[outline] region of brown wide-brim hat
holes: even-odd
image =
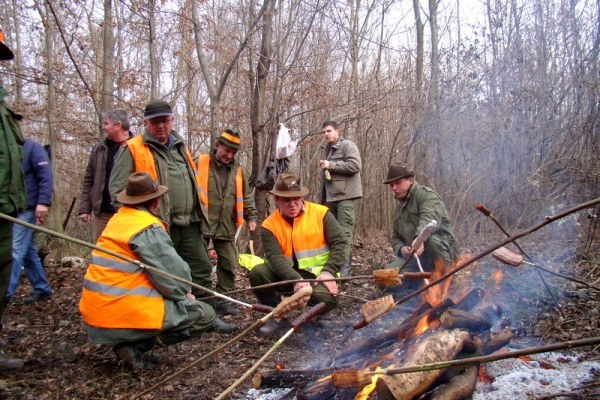
[[[410,170],[405,166],[401,163],[393,163],[389,168],[386,180],[382,183],[387,184],[393,181],[403,178],[408,177],[414,177],[414,171]]]
[[[168,187],[160,185],[154,180],[152,178],[148,172],[135,172],[130,175],[127,181],[126,188],[118,194],[117,201],[123,204],[134,205],[159,197],[168,191]]]
[[[277,196],[289,198],[296,197],[303,197],[309,194],[309,189],[300,185],[300,179],[295,175],[282,173],[284,174],[280,174],[275,185],[274,189],[269,192],[270,193]]]

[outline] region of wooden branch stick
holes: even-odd
[[[302,326],[317,316],[325,311],[326,307],[325,303],[319,303],[306,311],[290,324],[291,328],[279,339],[275,343],[258,361],[237,380],[218,396],[215,400],[220,400],[224,398],[228,395],[238,386],[259,368],[266,359],[295,331],[299,330]]]
[[[167,377],[166,378],[140,393],[135,395],[132,400],[138,399],[150,393],[171,380],[181,375],[210,357],[233,345],[259,326],[263,324],[273,316],[273,312],[271,312],[260,319],[256,321],[249,327],[241,333],[216,349],[213,350],[174,374]]]
[[[232,298],[204,287],[180,277],[146,265],[139,261],[110,250],[101,247],[45,228],[25,222],[2,213],[0,213],[0,218],[16,223],[31,229],[35,230],[75,243],[110,255],[138,266],[139,267],[152,272],[189,285],[210,294],[214,297],[218,297],[246,308],[252,309],[263,312],[270,312],[272,308],[258,304],[252,305]]]
[[[513,242],[520,252],[532,262],[539,276],[549,293],[555,305],[563,318],[566,318],[564,313],[561,308],[551,289],[536,265],[533,260],[527,252],[520,246],[515,239]],[[510,234],[497,219],[491,212],[490,210],[480,203],[477,203],[475,208],[483,213],[494,222],[507,237],[511,236]]]
[[[515,240],[530,234],[538,230],[548,224],[554,221],[576,212],[593,206],[600,203],[600,197],[591,201],[584,203],[555,215],[553,216],[546,216],[544,220],[536,225],[520,233],[516,234],[497,244],[491,247],[477,255],[461,263],[452,270],[419,289],[412,293],[397,301],[396,304],[400,304],[414,297],[419,295],[433,286],[439,283],[463,269],[475,261],[489,254],[495,250]]]
[[[498,354],[493,354],[485,356],[473,357],[450,361],[438,362],[415,366],[385,369],[374,371],[354,370],[353,369],[336,371],[342,374],[345,370],[350,374],[354,374],[358,371],[357,376],[364,375],[391,375],[417,372],[441,369],[452,367],[490,362],[511,358],[515,358],[526,355],[542,353],[579,347],[595,345],[600,343],[600,337],[580,339],[580,340],[564,342],[529,348]]]

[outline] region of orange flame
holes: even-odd
[[[375,391],[377,380],[384,374],[376,374],[371,376],[371,383],[367,385],[355,396],[354,400],[367,400],[374,389]],[[382,369],[379,365],[378,367],[376,367],[375,371],[378,371]],[[394,364],[391,365],[386,368],[394,368]]]
[[[427,290],[421,294],[423,300],[434,306],[438,304],[447,297],[449,288],[452,278],[451,276],[443,281],[432,287]],[[454,268],[457,263],[454,263],[446,267],[442,259],[437,259],[434,263],[434,269],[431,280],[435,280],[443,275],[448,271]]]
[[[428,328],[429,327],[428,318],[427,316],[423,316],[419,321],[414,331],[416,335],[419,335],[426,331]]]
[[[503,273],[501,269],[494,269],[493,273],[492,271],[492,276],[491,276],[494,283],[494,284],[498,285],[502,279],[503,275]]]
[[[487,384],[491,383],[495,380],[494,379],[488,375],[485,367],[482,363],[479,368],[478,375],[478,381],[482,383]]]

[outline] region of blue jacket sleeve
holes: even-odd
[[[39,186],[38,204],[42,204],[50,206],[52,202],[53,182],[52,171],[48,155],[45,149],[41,145],[34,141],[32,141],[33,145],[31,149],[30,160],[32,169]]]

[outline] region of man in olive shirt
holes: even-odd
[[[460,249],[450,225],[450,221],[443,202],[437,193],[431,188],[420,185],[415,181],[413,172],[400,163],[395,163],[390,166],[385,184],[389,184],[390,188],[399,202],[395,209],[393,219],[393,234],[391,240],[391,244],[395,254],[399,257],[385,268],[400,268],[413,251],[412,243],[426,225],[434,219],[437,223],[438,229],[432,234],[427,241],[418,248],[414,249],[415,255],[419,258],[424,271],[429,272],[435,271],[435,262],[441,263],[445,267],[455,263],[460,255]],[[387,289],[393,293],[408,294],[417,289],[421,281],[415,280],[406,280],[406,283],[399,287]],[[415,257],[413,256],[403,271],[418,271],[418,267]]]
[[[215,148],[208,154],[201,155],[198,160],[198,183],[207,194],[205,205],[208,209],[208,223],[202,226],[205,241],[211,240],[217,256],[217,279],[216,292],[225,293],[233,289],[235,280],[235,268],[237,264],[237,250],[235,246],[235,238],[237,229],[243,225],[245,219],[248,223],[249,231],[255,231],[257,213],[253,197],[243,170],[237,162],[235,157],[241,146],[241,139],[239,133],[228,129],[222,132],[215,144]],[[239,310],[228,301],[215,301],[217,313],[237,315]]]
[[[209,259],[201,230],[201,220],[206,218],[207,213],[199,198],[200,194],[196,185],[197,170],[184,140],[172,127],[174,118],[170,104],[162,100],[153,100],[144,108],[144,133],[129,140],[119,149],[111,176],[109,188],[115,209],[121,206],[116,197],[125,187],[129,175],[134,172],[146,171],[161,185],[169,187],[169,191],[161,196],[158,210],[156,216],[169,224],[169,233],[175,249],[181,258],[189,265],[193,282],[207,288],[211,288],[210,273],[212,266]],[[194,287],[191,292],[197,297],[204,297],[206,293]]]

